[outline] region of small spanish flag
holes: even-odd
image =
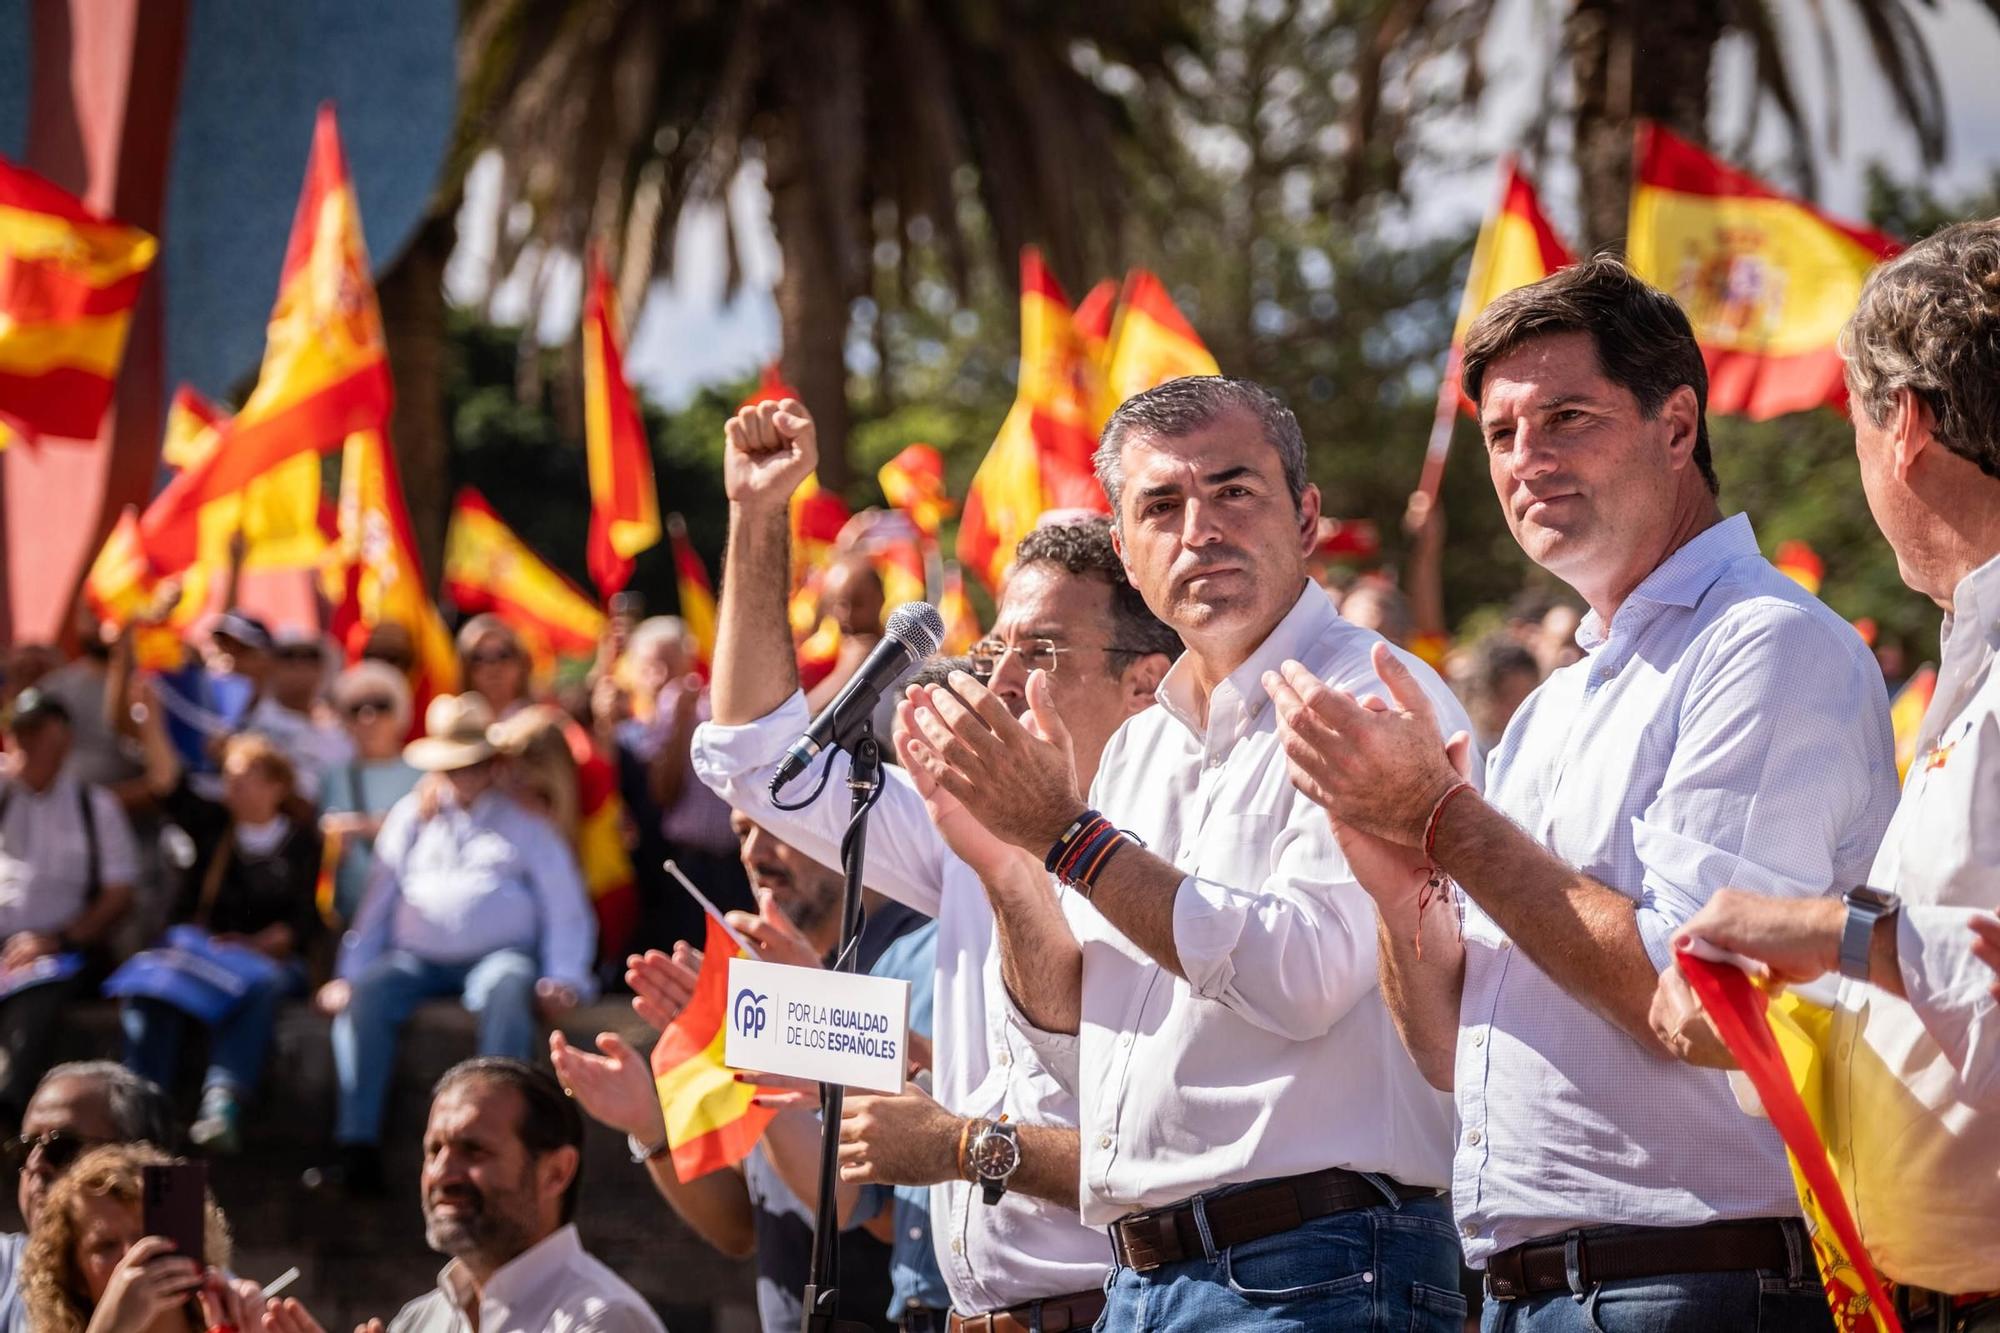
[[[600,593],[607,598],[624,587],[631,575],[636,555],[657,544],[662,533],[651,451],[623,367],[622,335],[614,292],[595,248],[588,258],[589,278],[583,318],[585,429],[591,511],[586,564]]]
[[[73,195],[31,171],[0,158],[0,449],[18,437],[32,442],[41,435],[87,440],[94,438],[111,397],[124,349],[132,311],[145,274],[159,253],[152,235],[95,214]]]
[[[1923,722],[1935,692],[1937,673],[1933,666],[1925,664],[1912,675],[1891,701],[1890,712],[1899,780],[1906,779],[1916,757],[1916,749]]]
[[[1843,366],[1836,343],[1870,269],[1902,248],[1893,238],[1872,229],[1841,222],[1709,155],[1654,123],[1640,124],[1626,254],[1636,274],[1674,296],[1689,316],[1710,376],[1708,410],[1759,420],[1845,401]]]
[[[776,1111],[754,1104],[755,1088],[739,1082],[723,1060],[727,1029],[728,997],[727,962],[740,952],[717,918],[707,914],[703,959],[691,1000],[656,1043],[651,1061],[676,1174],[683,1183],[739,1162],[756,1146]]]
[[[942,457],[935,448],[926,443],[911,443],[878,470],[878,480],[889,504],[907,515],[929,542],[935,543],[942,521],[956,513],[957,507],[946,491]]]

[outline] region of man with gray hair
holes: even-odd
[[[2000,989],[1981,953],[2000,944],[2000,681],[1994,658],[2000,649],[2000,219],[1948,226],[1871,274],[1842,340],[1863,489],[1907,584],[1945,608],[1941,668],[1900,803],[1863,888],[1838,879],[1824,887],[1846,895],[1801,902],[1722,890],[1679,933],[1766,963],[1782,979],[1803,982],[1836,971],[1843,977],[1834,1019],[1827,1138],[1865,1246],[1885,1276],[1898,1284],[1906,1328],[2000,1329]],[[1677,970],[1663,974],[1653,1011],[1656,1030],[1687,1059],[1726,1063]]]
[[[19,1282],[19,1266],[41,1207],[50,1190],[84,1151],[112,1144],[146,1142],[170,1151],[173,1145],[173,1115],[167,1099],[157,1086],[113,1061],[92,1061],[58,1064],[42,1078],[27,1105],[19,1135],[0,1145],[9,1164],[18,1172],[17,1204],[23,1223],[22,1233],[0,1234],[0,1333],[27,1333],[28,1323]]]
[[[1071,736],[1097,722],[1063,706],[1045,669],[1027,677],[1023,718],[971,675],[909,694],[899,715],[902,756],[954,851],[978,871],[993,905],[1011,1021],[1041,1063],[1080,1098],[1082,1218],[1109,1230],[1115,1260],[1101,1329],[1206,1330],[1259,1323],[1289,1328],[1459,1330],[1465,1311],[1447,1205],[1452,1115],[1401,1048],[1377,987],[1374,915],[1322,812],[1289,785],[1263,675],[1290,657],[1343,688],[1369,689],[1380,636],[1342,621],[1306,571],[1317,544],[1320,494],[1306,479],[1304,442],[1293,414],[1259,384],[1216,376],[1180,378],[1129,399],[1106,424],[1096,468],[1115,510],[1114,544],[1132,585],[1187,645],[1146,709],[1128,718],[1106,745],[1084,803]],[[1464,714],[1433,672],[1403,655],[1431,693],[1445,732],[1464,731]]]

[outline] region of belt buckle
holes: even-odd
[[[1522,1294],[1511,1279],[1503,1275],[1496,1275],[1490,1265],[1483,1277],[1484,1294],[1489,1298],[1497,1300],[1510,1300],[1518,1298]]]

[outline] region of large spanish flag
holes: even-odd
[[[1171,379],[1187,376],[1220,374],[1220,367],[1173,301],[1164,284],[1149,270],[1135,269],[1127,274],[1105,356],[1102,384],[1092,425],[1093,434],[1127,398]]]
[[[704,914],[707,923],[702,963],[691,1000],[656,1043],[651,1061],[676,1174],[684,1183],[741,1161],[756,1146],[776,1111],[753,1103],[756,1088],[736,1081],[735,1074],[723,1061],[728,1009],[727,962],[740,951],[715,916]]]
[[[249,481],[297,454],[330,452],[355,431],[385,428],[393,397],[383,332],[356,202],[331,103],[320,106],[307,172],[282,269],[257,386],[206,459],[176,475],[141,518],[142,537],[155,567],[171,573],[196,559],[198,526],[186,521],[210,501],[242,490]]]
[[[997,592],[1018,542],[1051,509],[1107,510],[1108,506],[1091,466],[1095,441],[1091,393],[1096,380],[1084,340],[1077,330],[1068,299],[1034,247],[1024,247],[1021,258],[1021,353],[1016,400],[968,489],[956,550],[959,559]]]
[[[580,588],[546,563],[502,520],[478,491],[466,486],[457,494],[446,537],[444,578],[447,594],[464,612],[495,612],[520,634],[544,672],[557,656],[594,654],[606,620],[602,612]]]
[[[358,658],[369,631],[381,623],[401,624],[416,645],[415,716],[421,717],[430,697],[458,690],[457,660],[452,640],[433,601],[421,566],[393,451],[384,432],[370,430],[352,434],[344,446],[337,517],[336,588],[335,630],[344,638],[350,660]]]
[[[1710,156],[1655,124],[1641,123],[1627,242],[1628,261],[1639,276],[1673,295],[1687,312],[1710,372],[1708,410],[1762,419],[1844,401],[1843,367],[1836,347],[1839,330],[1855,308],[1864,279],[1875,264],[1902,248],[1894,239],[1878,231],[1841,222]]]
[[[648,442],[623,367],[622,335],[615,294],[595,248],[588,258],[589,273],[582,328],[584,364],[585,428],[591,512],[587,551],[587,566],[601,594],[607,598],[624,587],[631,575],[635,556],[659,542],[662,533],[654,471]]]
[[[674,562],[680,616],[696,645],[698,658],[704,670],[713,661],[717,631],[717,607],[714,589],[705,566],[689,539],[682,516],[676,513],[667,516],[667,530]]]
[[[1533,184],[1510,154],[1501,163],[1500,189],[1493,208],[1484,219],[1476,239],[1438,397],[1418,490],[1435,498],[1459,409],[1472,407],[1462,392],[1460,377],[1465,338],[1477,317],[1500,295],[1541,280],[1574,262],[1574,255],[1546,217]]]
[[[33,442],[40,434],[86,440],[94,438],[113,391],[134,304],[159,247],[152,235],[93,213],[79,199],[35,173],[0,158],[0,449],[17,437]]]
[[[1735,1061],[1753,1085],[1763,1109],[1786,1145],[1811,1245],[1838,1333],[1901,1333],[1899,1322],[1863,1244],[1820,1129],[1828,1118],[1828,1066],[1834,1058],[1831,1011],[1787,991],[1771,995],[1736,966],[1709,961],[1683,951],[1677,960],[1693,991]],[[1903,1094],[1886,1067],[1877,1063],[1868,1090],[1871,1096],[1897,1097]]]

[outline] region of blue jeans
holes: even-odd
[[[1796,1253],[1789,1268],[1684,1274],[1613,1282],[1577,1283],[1577,1288],[1508,1301],[1489,1299],[1483,1310],[1482,1333],[1724,1333],[1725,1329],[1761,1333],[1830,1333],[1834,1324],[1808,1244],[1801,1231]],[[1601,1227],[1584,1229],[1582,1236],[1618,1234],[1632,1228]]]
[[[210,1029],[209,1065],[204,1075],[203,1089],[224,1086],[241,1098],[252,1094],[260,1082],[282,1001],[305,992],[306,978],[303,967],[295,961],[267,981],[252,985],[237,1006]],[[124,1003],[120,1020],[126,1040],[125,1065],[164,1089],[172,1089],[187,1029],[202,1022],[175,1006],[153,999],[135,998]]]
[[[1458,1290],[1459,1245],[1446,1200],[1438,1198],[1352,1209],[1317,1219],[1282,1233],[1141,1273],[1116,1266],[1106,1284],[1107,1306],[1096,1327],[1099,1333],[1149,1333],[1159,1330],[1213,1333],[1245,1327],[1313,1333],[1351,1330],[1426,1333],[1461,1333],[1467,1307]]]
[[[396,949],[383,954],[353,979],[350,1002],[332,1023],[332,1042],[338,1087],[335,1141],[341,1144],[375,1144],[379,1139],[400,1027],[423,1000],[454,995],[478,1018],[477,1053],[531,1060],[541,1031],[534,1004],[538,962],[525,951],[506,948],[471,963],[436,963]]]

